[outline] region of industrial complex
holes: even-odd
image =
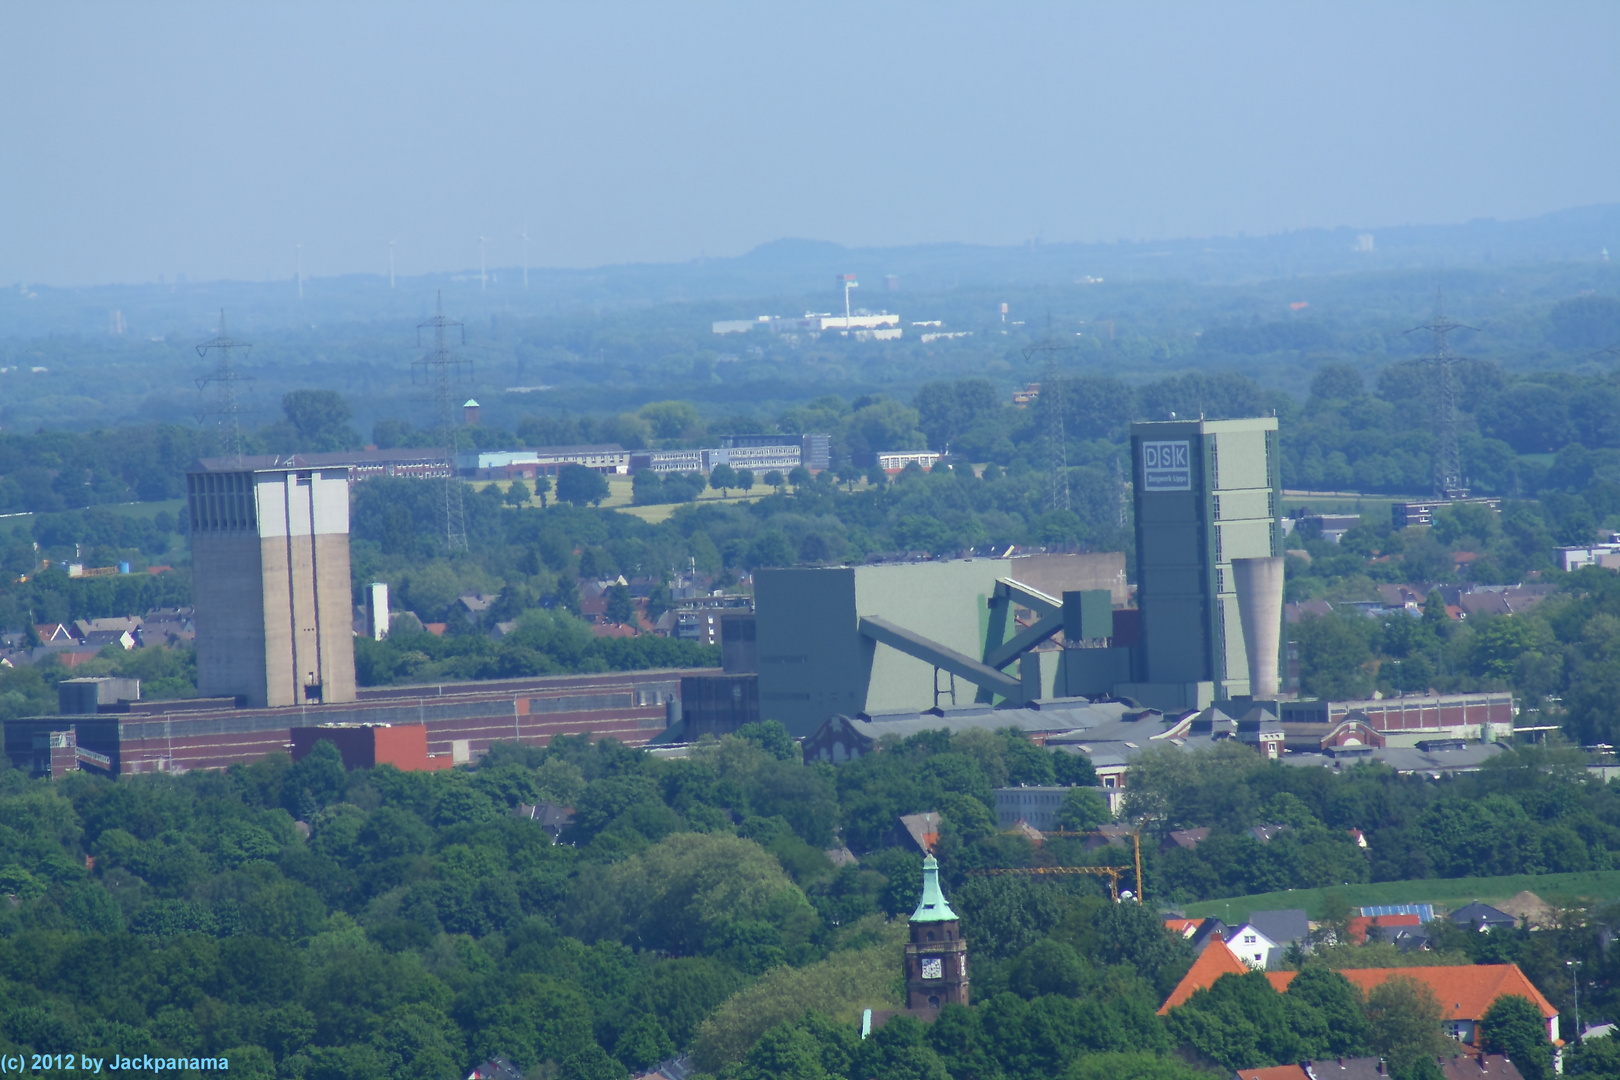
[[[1366,757],[1427,774],[1477,767],[1513,729],[1513,701],[1506,693],[1343,702],[1280,700],[1283,571],[1276,419],[1168,420],[1133,424],[1136,583],[1128,583],[1124,553],[1046,553],[756,571],[753,609],[719,615],[722,669],[649,671],[369,689],[356,688],[348,528],[350,485],[360,475],[422,475],[426,457],[348,464],[313,455],[200,460],[188,475],[200,699],[147,703],[133,679],[66,680],[60,687],[61,715],[5,721],[5,752],[17,766],[45,776],[84,766],[115,775],[217,768],[330,738],[350,761],[436,769],[476,761],[496,740],[543,743],[559,734],[611,736],[631,745],[726,734],[751,721],[774,718],[804,742],[804,759],[841,763],[872,752],[884,737],[940,728],[1013,727],[1054,751],[1087,754],[1116,812],[1131,758],[1152,745],[1194,747],[1234,738],[1267,757],[1334,768]],[[825,459],[825,435],[785,442],[781,436],[735,436],[721,450],[656,452],[695,455],[701,468],[727,460],[754,464]],[[461,461],[462,473],[554,469],[568,456],[612,472],[632,456],[614,447],[581,447],[546,460],[482,453]],[[386,585],[368,591],[367,633],[387,634]]]
[[[1130,605],[1122,554],[1108,554],[760,571],[756,576],[758,699],[761,715],[780,720],[797,735],[807,736],[829,718],[972,703],[1019,705],[1048,698],[1115,697],[1171,714],[1206,708],[1216,702],[1277,697],[1283,597],[1276,420],[1268,419],[1152,422],[1133,425],[1138,579],[1135,607]]]
[[[676,714],[680,678],[693,672],[647,671],[357,690],[355,683],[353,614],[349,546],[349,469],[313,466],[301,457],[236,457],[199,461],[186,478],[193,552],[199,699],[143,703],[136,679],[65,680],[59,688],[60,715],[5,721],[4,750],[15,766],[43,776],[85,767],[114,775],[219,768],[295,748],[310,729],[327,730],[355,760],[354,729],[416,728],[397,737],[361,736],[373,756],[415,767],[443,767],[475,761],[496,740],[543,744],[558,735],[610,736],[637,746],[665,730]],[[397,754],[399,739],[423,744],[424,751]]]

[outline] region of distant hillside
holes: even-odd
[[[526,293],[517,269],[502,269],[483,288],[474,272],[402,278],[392,291],[380,274],[306,280],[303,301],[292,281],[176,283],[57,289],[23,283],[0,292],[0,337],[108,333],[110,311],[120,311],[125,324],[142,334],[207,329],[222,306],[235,313],[243,329],[255,330],[349,322],[413,320],[427,312],[439,291],[460,318],[539,317],[571,313],[581,307],[615,308],[667,303],[696,304],[810,295],[830,309],[835,295],[833,275],[853,272],[861,277],[860,303],[877,308],[898,299],[885,288],[892,275],[900,295],[984,288],[1066,287],[1088,278],[1141,281],[1174,279],[1216,285],[1345,273],[1597,261],[1604,247],[1620,255],[1620,204],[1565,210],[1522,221],[1477,220],[1462,224],[1300,230],[1271,236],[1198,238],[1148,242],[1034,244],[1006,247],[945,243],[896,248],[847,248],[828,242],[788,239],[767,243],[741,256],[667,264],[634,264],[574,270],[531,269]],[[1372,237],[1372,250],[1356,250],[1363,234]]]

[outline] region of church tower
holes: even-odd
[[[907,1010],[913,1012],[936,1011],[946,1003],[969,1005],[969,984],[966,942],[962,939],[958,918],[947,902],[940,888],[937,859],[930,853],[924,860],[922,897],[910,920],[910,941],[905,947]]]

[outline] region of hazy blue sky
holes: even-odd
[[[0,281],[75,284],[157,279],[290,278],[300,242],[308,275],[385,271],[392,237],[401,274],[477,267],[479,234],[487,236],[492,267],[519,263],[518,232],[529,231],[532,265],[577,266],[734,254],[785,235],[867,246],[952,240],[997,243],[1175,236],[1518,217],[1620,198],[1620,4],[860,3],[437,4],[13,3],[0,4]]]

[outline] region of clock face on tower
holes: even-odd
[[[943,979],[943,963],[940,957],[926,957],[922,959],[921,972],[923,979]]]

